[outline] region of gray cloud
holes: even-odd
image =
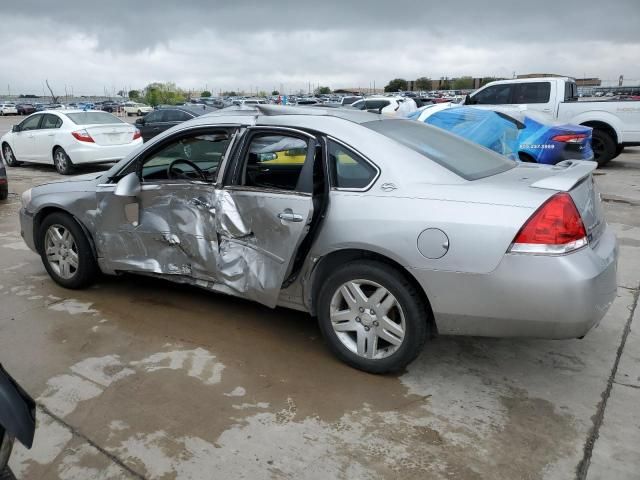
[[[189,2],[159,1],[136,3],[128,1],[92,2],[69,0],[46,5],[34,0],[24,0],[0,7],[3,28],[0,32],[6,76],[14,91],[40,90],[45,77],[60,87],[73,85],[76,93],[101,93],[103,88],[141,87],[150,82],[172,80],[186,88],[236,89],[277,88],[283,83],[289,89],[305,88],[308,82],[340,86],[381,86],[392,77],[476,75],[501,75],[537,71],[615,78],[622,72],[628,78],[640,79],[640,36],[637,24],[640,12],[639,0],[618,0],[614,6],[600,1],[532,1],[525,3],[504,0],[443,2],[431,6],[421,0],[392,2],[358,1],[326,2],[255,1],[214,2],[193,0]]]

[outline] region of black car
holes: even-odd
[[[191,105],[189,106],[164,106],[136,120],[135,124],[141,132],[143,141],[147,141],[162,132],[180,123],[204,114],[216,111],[218,109],[203,105]]]
[[[101,110],[110,113],[118,112],[119,108],[119,104],[117,102],[109,101],[106,101],[102,102],[99,108]]]
[[[0,365],[0,479],[10,479],[14,478],[8,469],[7,465],[11,452],[14,440],[17,439],[28,448],[31,448],[35,432],[36,416],[36,406],[33,400]]]
[[[0,200],[6,200],[8,197],[8,182],[5,165],[0,159]]]
[[[29,115],[35,112],[36,108],[33,104],[29,103],[21,103],[16,105],[16,110],[17,108],[18,115]]]

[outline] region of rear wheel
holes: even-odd
[[[594,159],[598,164],[599,166],[603,166],[616,156],[616,144],[613,138],[607,131],[595,128],[592,133],[592,149],[594,153]]]
[[[98,274],[99,270],[90,245],[82,229],[70,215],[61,212],[57,212],[49,215],[45,218],[40,227],[38,237],[39,249],[43,263],[47,271],[54,281],[65,288],[76,289],[85,288],[94,282]]]
[[[13,151],[9,145],[5,143],[3,146],[3,156],[5,161],[8,166],[12,167],[16,167],[20,165],[20,163],[16,158],[13,152]]]
[[[519,159],[521,162],[532,163],[536,163],[536,160],[530,155],[524,152],[518,152]]]
[[[410,363],[420,352],[427,338],[430,324],[429,311],[418,291],[403,275],[394,268],[381,262],[360,260],[345,264],[330,275],[324,282],[318,295],[318,312],[320,328],[327,343],[336,356],[351,366],[372,373],[384,373],[400,370]]]
[[[74,166],[70,158],[62,148],[59,147],[54,150],[53,155],[54,165],[59,174],[68,175],[72,173],[74,169]]]

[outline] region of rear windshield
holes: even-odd
[[[422,122],[410,120],[387,120],[366,122],[362,125],[398,142],[430,159],[463,178],[467,180],[476,180],[507,171],[515,166],[515,162],[488,149],[473,143],[439,128],[427,125]]]
[[[81,125],[110,124],[126,123],[121,120],[113,115],[106,112],[80,112],[76,113],[67,113],[66,116],[76,124]]]

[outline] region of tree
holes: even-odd
[[[316,94],[330,94],[331,92],[331,91],[330,87],[324,86],[319,86],[315,91]]]
[[[140,96],[140,92],[137,90],[130,90],[128,93],[128,98],[133,99],[131,100],[138,99]]]
[[[201,93],[201,97],[204,98],[208,98],[212,96],[212,93],[209,91],[204,91]]]
[[[276,96],[280,95],[280,92],[277,90],[273,90],[271,93],[272,96]]]
[[[448,78],[442,77],[441,78],[439,84],[439,90],[450,90],[451,88],[451,82]]]
[[[458,90],[468,89],[472,89],[473,87],[473,78],[470,76],[463,76],[453,80],[453,89]]]
[[[432,90],[432,82],[430,78],[426,77],[419,77],[419,78],[415,80],[415,86],[416,90],[425,91],[426,91]]]
[[[148,85],[145,90],[144,101],[148,104],[154,106],[162,104],[174,105],[184,102],[186,97],[185,92],[177,87],[173,82],[162,83],[158,82],[155,82]]]
[[[48,79],[46,79],[46,85],[49,90],[51,94],[51,97],[52,103],[58,103],[58,101],[59,97],[55,95],[54,94],[52,89],[48,82]]]
[[[384,87],[384,91],[387,92],[394,92],[407,90],[408,84],[406,80],[401,78],[397,78],[392,80]]]
[[[234,91],[225,91],[221,93],[224,96],[228,96],[233,97],[237,96],[237,93]]]

